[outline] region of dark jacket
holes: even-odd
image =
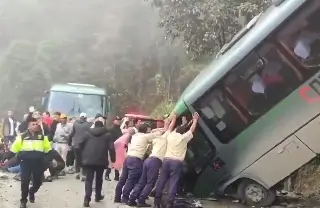
[[[50,163],[54,160],[58,163],[63,164],[65,167],[65,163],[63,159],[60,155],[56,150],[53,149],[47,153],[44,160],[45,160],[45,164],[49,164]]]
[[[113,141],[114,142],[123,135],[119,125],[114,125],[109,131],[112,139]]]
[[[69,143],[68,141],[69,146],[73,145],[73,148],[80,148],[80,144],[83,143],[83,138],[85,134],[90,128],[92,124],[93,123],[90,123],[85,120],[77,120],[73,126],[73,129],[70,135],[69,136]]]
[[[27,131],[28,129],[28,123],[25,119],[24,121],[22,121],[18,128],[18,131],[21,133],[23,133]]]
[[[53,120],[51,125],[50,128],[50,133],[48,137],[49,139],[49,141],[53,141],[53,140],[57,126],[58,123],[60,123],[56,120]]]
[[[110,135],[106,129],[107,128],[101,127],[96,127],[94,128],[90,128],[88,132],[85,133],[83,142],[81,146],[82,146],[82,164],[85,166],[99,166],[108,167],[108,152],[110,155],[111,162],[115,162],[115,151],[114,144]]]

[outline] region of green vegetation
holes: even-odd
[[[161,114],[171,109],[171,105],[175,102],[188,84],[208,62],[212,60],[212,55],[216,53],[248,19],[265,8],[266,1],[244,0],[229,1],[216,0],[212,1],[180,0],[154,0],[150,2],[120,0],[116,1],[106,0],[77,0],[61,1],[17,0],[19,1],[1,1],[1,15],[0,24],[2,29],[0,43],[0,96],[3,100],[0,104],[0,111],[3,116],[9,108],[21,115],[31,105],[39,104],[45,90],[49,89],[52,84],[72,82],[93,84],[105,88],[114,95],[112,97],[119,113],[124,112],[128,109],[138,109],[146,113]]]

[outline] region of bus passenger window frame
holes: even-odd
[[[199,113],[204,122],[221,143],[226,144],[230,142],[240,134],[246,129],[250,127],[253,123],[276,106],[280,102],[292,93],[297,88],[302,84],[302,79],[301,73],[297,73],[297,69],[284,53],[279,49],[278,45],[271,41],[266,40],[259,44],[251,53],[235,66],[217,83],[204,94],[198,100],[194,105],[194,107]],[[226,85],[226,81],[231,74],[236,74],[237,78],[241,80],[241,75],[239,75],[239,67],[243,67],[240,69],[240,73],[245,73],[245,69],[244,71],[243,68],[250,68],[251,72],[249,73],[248,77],[252,77],[256,74],[262,73],[263,70],[265,70],[268,62],[278,62],[281,67],[279,72],[285,72],[287,69],[291,75],[295,77],[294,87],[292,89],[289,87],[292,83],[288,82],[287,78],[281,76],[284,80],[283,84],[289,88],[290,88],[289,93],[286,93],[269,106],[266,106],[264,110],[259,114],[253,114],[249,112],[248,106],[243,106],[237,99],[232,92],[230,88]],[[227,138],[221,135],[213,125],[209,123],[205,117],[200,109],[202,104],[198,105],[205,99],[209,99],[206,97],[214,91],[219,90],[225,96],[225,100],[227,101],[230,108],[234,111],[231,115],[233,116],[237,115],[237,119],[241,119],[244,125],[243,128],[238,126],[238,130],[233,137]],[[272,54],[272,51],[276,51],[279,56],[275,57],[268,55]],[[245,62],[249,60],[248,64],[258,68],[253,70],[251,66],[247,67]],[[253,57],[256,56],[256,61],[250,61],[249,57]],[[266,50],[266,52],[261,52],[261,50]],[[249,82],[246,78],[244,81]]]

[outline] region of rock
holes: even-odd
[[[4,173],[0,173],[0,178],[1,180],[5,180],[9,179],[8,175]]]

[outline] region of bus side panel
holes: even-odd
[[[296,133],[297,137],[303,142],[313,151],[318,154],[320,153],[320,116],[313,120],[308,124]]]
[[[286,177],[309,161],[317,155],[315,154],[294,135],[293,135],[277,146],[253,164],[242,173],[240,174],[249,175],[258,175],[269,188],[285,178]]]
[[[297,89],[268,112],[229,143],[221,146],[217,151],[218,156],[225,162],[225,167],[231,176],[235,177],[261,158],[289,136],[295,133],[300,128],[314,118],[320,111],[320,105],[317,103],[310,105],[302,99],[299,93],[299,89]],[[264,170],[276,168],[281,168],[281,164],[274,163],[272,166],[264,165],[263,171]],[[257,175],[257,177],[267,181],[268,179],[268,175],[264,175],[266,178]],[[218,185],[220,181],[215,182],[214,186]],[[297,164],[295,170],[301,166]],[[222,177],[221,180],[225,180]]]

